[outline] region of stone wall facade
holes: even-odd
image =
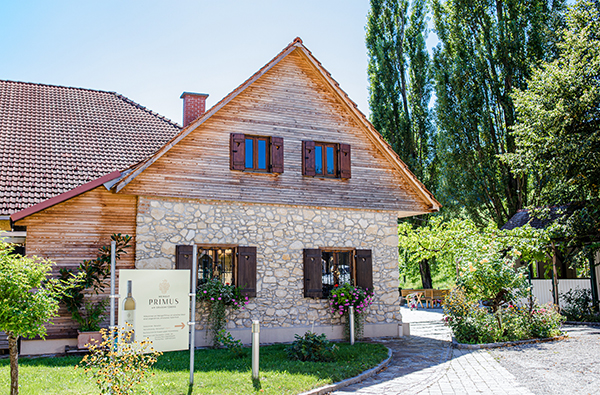
[[[174,269],[176,244],[232,244],[257,247],[257,298],[252,298],[244,310],[239,310],[229,315],[228,328],[233,329],[251,328],[252,319],[259,319],[263,328],[281,328],[336,325],[340,320],[331,317],[328,301],[303,297],[303,248],[348,247],[372,250],[374,298],[366,319],[366,324],[399,324],[401,320],[398,298],[398,254],[397,217],[396,212],[335,209],[319,209],[306,207],[251,204],[244,203],[153,198],[140,196],[138,202],[136,245],[136,269]],[[205,320],[198,316],[198,329],[202,328]]]

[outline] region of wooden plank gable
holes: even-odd
[[[265,203],[398,211],[400,216],[432,211],[431,206],[385,155],[375,142],[370,139],[364,127],[328,83],[322,74],[308,58],[301,48],[297,48],[282,59],[173,146],[121,190],[126,194]],[[284,173],[276,175],[230,170],[229,142],[231,133],[284,138]],[[302,140],[350,144],[352,154],[351,169],[352,179],[332,179],[302,176]]]

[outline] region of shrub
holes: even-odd
[[[241,340],[237,339],[234,339],[232,335],[227,330],[221,329],[217,334],[215,339],[215,343],[219,343],[220,344],[227,349],[232,353],[234,357],[238,358],[245,357],[247,349],[243,347]]]
[[[537,306],[530,312],[530,333],[531,337],[535,337],[544,338],[556,336],[561,334],[560,328],[565,319],[555,308],[550,302],[545,306]]]
[[[551,305],[539,307],[531,300],[528,308],[511,305],[499,308],[494,312],[489,308],[480,307],[477,303],[469,299],[468,295],[460,288],[454,288],[448,295],[444,304],[445,322],[451,329],[457,341],[461,343],[468,343],[473,344],[503,341],[513,341],[534,338],[542,338],[556,336],[561,333],[560,327],[564,319]]]
[[[295,335],[295,340],[286,350],[288,357],[292,360],[319,362],[325,362],[333,360],[336,352],[337,346],[333,344],[327,339],[325,334],[318,335],[309,331],[303,336]]]
[[[562,309],[561,313],[565,316],[567,320],[585,322],[600,322],[600,312],[595,311],[591,294],[591,290],[587,289],[572,289],[561,295],[561,299],[567,304]]]

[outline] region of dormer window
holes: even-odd
[[[251,172],[278,173],[283,173],[283,160],[284,156],[283,151],[283,138],[279,137],[260,136],[232,133],[230,136],[230,169]]]

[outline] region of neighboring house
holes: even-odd
[[[558,292],[559,296],[573,289],[590,289],[596,298],[600,287],[600,266],[596,266],[595,272],[578,273],[577,269],[571,267],[563,253],[560,249],[555,249]],[[530,210],[524,209],[518,211],[501,229],[509,230],[521,227],[527,224],[536,229],[545,229],[556,221],[568,219],[572,215],[574,210],[581,208],[578,204],[549,207],[547,215],[542,216],[532,215]],[[528,262],[529,277],[533,288],[533,295],[543,304],[554,301],[556,286],[552,280],[553,272],[553,257],[548,255],[548,259],[542,262]],[[600,256],[596,256],[595,262],[598,263]],[[592,289],[592,284],[595,284],[595,289]],[[562,304],[561,299],[558,304]]]
[[[7,211],[15,228],[26,229],[27,253],[48,257],[61,265],[71,265],[87,257],[103,242],[95,236],[121,232],[134,235],[135,250],[121,264],[122,268],[135,263],[136,269],[165,269],[190,268],[193,248],[198,248],[199,282],[216,275],[221,281],[239,285],[251,300],[246,309],[231,313],[227,330],[248,342],[252,318],[261,321],[261,342],[290,341],[311,328],[332,338],[343,337],[339,318],[332,318],[326,296],[333,285],[350,282],[375,291],[365,327],[365,336],[398,336],[401,319],[398,301],[398,218],[438,211],[440,206],[298,38],[271,61],[208,111],[204,112],[205,94],[184,93],[184,128],[155,152],[149,152],[137,163],[113,167],[49,200],[39,200]],[[207,344],[204,331],[197,333],[197,345]],[[108,155],[128,155],[127,147]],[[174,130],[178,127],[149,114]],[[62,343],[52,343],[57,352]],[[136,131],[137,122],[128,128]],[[156,127],[145,125],[144,131]]]

